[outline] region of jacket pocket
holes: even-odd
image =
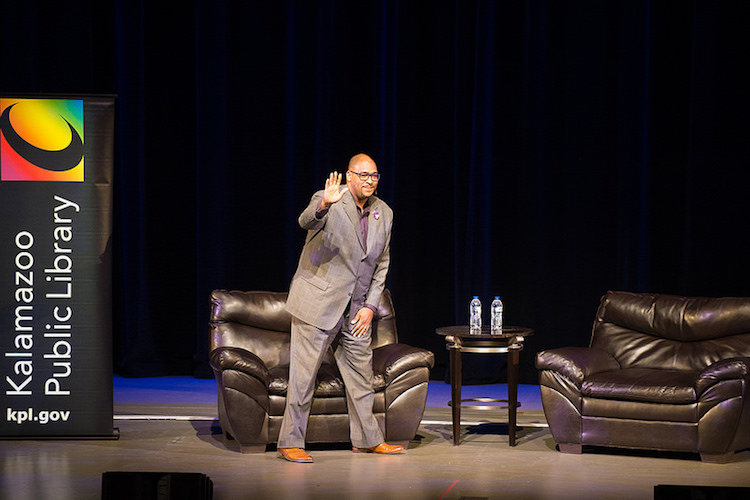
[[[329,286],[329,282],[315,275],[308,275],[302,274],[300,277],[305,281],[310,284],[323,291],[325,291]]]

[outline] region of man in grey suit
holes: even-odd
[[[390,260],[389,250],[393,215],[391,208],[374,194],[380,177],[375,162],[366,154],[358,154],[351,159],[346,174],[346,187],[341,188],[342,174],[331,172],[325,183],[325,189],[314,194],[309,204],[299,217],[299,225],[308,232],[296,272],[292,280],[286,307],[292,318],[290,372],[284,417],[281,426],[277,449],[281,457],[293,462],[313,462],[312,458],[305,452],[305,437],[317,372],[327,349],[338,335],[339,342],[334,355],[345,385],[350,425],[350,438],[355,452],[398,453],[404,448],[387,444],[373,412],[373,381],[370,327],[384,287]]]

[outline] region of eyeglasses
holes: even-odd
[[[347,171],[350,172],[358,176],[362,182],[366,182],[368,178],[371,178],[374,182],[378,182],[381,176],[379,173],[357,172],[350,170]]]

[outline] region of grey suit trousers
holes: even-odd
[[[353,336],[350,332],[348,315],[344,315],[332,330],[321,330],[292,316],[289,386],[287,390],[286,407],[280,430],[277,448],[304,448],[306,431],[316,382],[316,376],[328,348],[339,334],[339,344],[334,353],[335,358],[345,386],[350,425],[350,437],[353,447],[364,448],[376,446],[384,442],[384,437],[373,411],[374,396],[373,387],[372,355],[370,331],[359,337]]]

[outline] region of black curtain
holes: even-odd
[[[388,287],[393,291],[401,341],[433,350],[438,358],[434,377],[442,378],[448,356],[435,327],[467,322],[469,298],[479,294],[487,307],[494,294],[504,299],[506,323],[532,327],[536,332],[522,355],[522,381],[535,382],[534,352],[549,347],[586,344],[599,298],[609,289],[712,296],[749,295],[747,186],[750,179],[747,60],[750,44],[743,1],[395,1],[196,2],[167,10],[160,2],[91,0],[53,5],[34,0],[4,6],[0,22],[0,91],[26,93],[117,93],[115,256],[115,364],[117,373],[131,377],[191,373],[206,377],[208,297],[212,288],[286,290],[305,236],[295,219],[330,170],[343,170],[350,156],[364,150],[375,159],[383,176],[378,192],[396,211]],[[503,377],[495,360],[472,362],[477,381],[494,381]]]

